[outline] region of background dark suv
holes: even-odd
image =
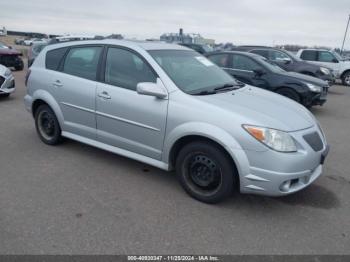
[[[234,48],[233,51],[240,51],[254,53],[260,55],[264,57],[268,60],[277,64],[282,68],[287,71],[291,72],[295,72],[311,76],[316,77],[328,82],[330,85],[334,83],[335,80],[331,70],[329,68],[309,63],[302,60],[293,54],[287,51],[280,49],[270,47],[258,46],[240,46]]]

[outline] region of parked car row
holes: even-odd
[[[113,40],[91,40],[50,45],[41,51],[29,69],[26,79],[27,93],[24,99],[26,108],[32,114],[39,138],[48,145],[58,144],[66,137],[167,170],[175,169],[181,185],[187,193],[196,199],[208,203],[216,203],[228,197],[236,190],[242,193],[247,193],[274,196],[282,196],[299,191],[311,184],[321,175],[324,162],[329,150],[325,136],[314,116],[303,106],[285,97],[252,85],[263,85],[275,91],[273,83],[278,81],[289,84],[306,104],[323,103],[327,85],[325,81],[307,76],[288,73],[263,57],[251,53],[235,52],[216,53],[208,56],[211,60],[184,46],[152,42],[140,42]],[[232,75],[242,81],[252,82],[245,84],[236,80]]]
[[[35,43],[45,43],[49,41],[51,39],[45,38],[29,38],[31,39],[25,38],[16,38],[14,41],[15,44],[18,45],[32,46]]]
[[[244,83],[272,91],[289,98],[307,107],[310,107],[314,105],[322,105],[326,102],[329,85],[327,82],[315,77],[293,72],[287,72],[276,64],[265,58],[263,56],[252,53],[235,51],[229,51],[225,52],[217,52],[206,55],[210,60],[226,71],[236,79]]]

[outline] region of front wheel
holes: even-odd
[[[342,84],[346,86],[350,86],[350,71],[346,72],[342,77]]]
[[[301,100],[299,94],[293,90],[289,88],[281,88],[276,91],[279,94],[289,98],[299,103],[301,102]]]
[[[235,177],[237,174],[232,162],[225,152],[217,146],[213,144],[205,142],[193,142],[183,147],[180,151],[176,160],[176,173],[181,185],[187,193],[197,200],[207,203],[216,203],[223,200],[233,193]]]
[[[61,129],[59,125],[59,123],[54,113],[50,107],[46,105],[42,105],[36,110],[35,115],[35,121],[36,129],[40,139],[46,144],[51,145],[55,145],[61,142],[62,139],[61,134]]]

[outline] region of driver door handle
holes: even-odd
[[[98,97],[100,97],[104,99],[111,99],[111,96],[107,93],[109,92],[104,91],[103,92],[98,94]]]

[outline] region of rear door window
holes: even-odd
[[[317,51],[313,50],[306,50],[302,51],[301,57],[303,60],[312,61],[317,61]]]
[[[63,68],[63,72],[72,75],[91,80],[96,80],[97,70],[99,60],[102,49],[102,47],[97,47],[90,46],[86,47],[77,47],[71,48],[66,57]]]
[[[62,60],[65,54],[68,49],[68,47],[64,47],[66,48],[61,48],[48,51],[46,54],[46,61],[45,59],[46,68],[52,70],[58,70],[60,63]]]

